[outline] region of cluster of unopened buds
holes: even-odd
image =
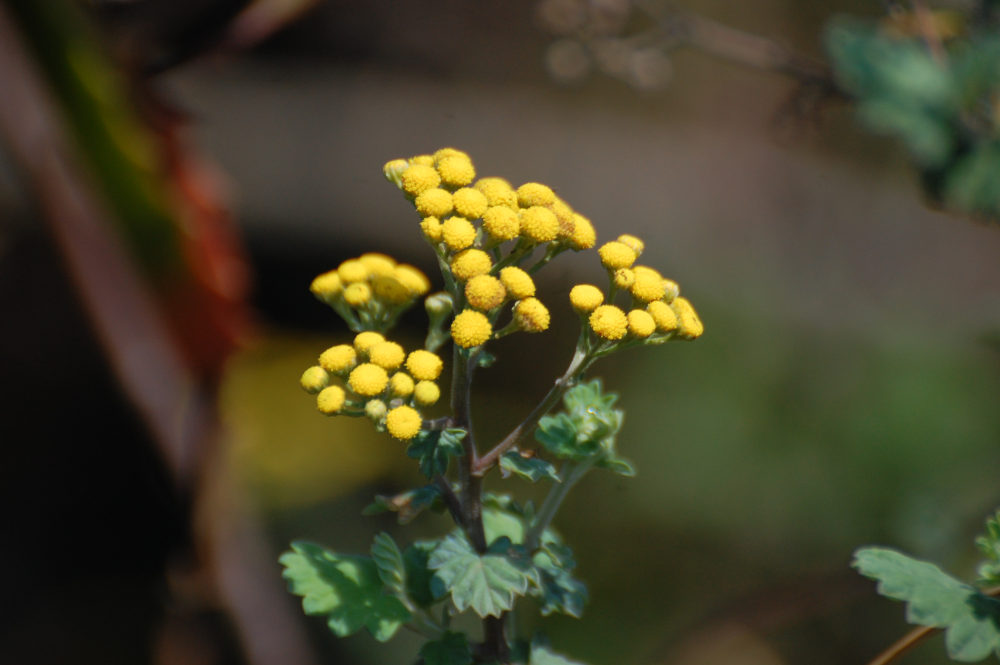
[[[302,387],[317,395],[317,406],[324,414],[366,415],[396,438],[410,440],[424,427],[420,409],[433,405],[441,394],[435,382],[444,364],[435,351],[450,338],[467,360],[489,341],[518,331],[537,333],[549,329],[550,311],[537,297],[533,275],[561,252],[592,249],[597,243],[593,225],[545,185],[533,182],[516,187],[500,177],[479,178],[467,153],[446,147],[432,154],[390,161],[384,167],[385,176],[402,190],[421,217],[420,228],[437,255],[446,289],[425,300],[431,324],[424,348],[406,354],[400,345],[383,337],[404,310],[430,290],[430,283],[420,271],[378,253],[344,261],[337,269],[316,277],[311,288],[316,297],[333,307],[358,334],[352,345],[343,344],[328,348],[302,378]],[[704,329],[690,301],[680,297],[678,285],[650,267],[636,264],[644,243],[633,235],[623,235],[596,250],[609,277],[606,289],[581,283],[570,290],[569,301],[585,323],[577,350],[579,370],[597,358],[634,344],[658,344],[674,339],[695,339]],[[618,298],[631,300],[626,308],[614,304]],[[499,325],[509,303],[510,321]]]

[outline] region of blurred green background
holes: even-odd
[[[311,277],[365,251],[383,251],[435,274],[413,210],[380,172],[383,162],[452,145],[471,154],[480,175],[546,183],[595,224],[600,242],[630,232],[646,240],[644,261],[676,280],[701,313],[707,333],[696,342],[628,351],[595,367],[627,413],[618,449],[640,469],[634,480],[594,473],[568,500],[556,524],[574,548],[592,600],[581,622],[557,617],[541,622],[561,651],[590,663],[748,664],[865,662],[905,630],[902,607],[880,597],[848,567],[854,547],[876,543],[896,546],[972,580],[976,554],[971,541],[1000,499],[995,473],[1000,463],[1000,346],[1000,232],[995,228],[927,210],[900,146],[859,132],[846,104],[829,104],[803,124],[775,113],[795,90],[790,80],[684,49],[671,57],[665,86],[641,90],[599,74],[573,85],[559,85],[546,72],[546,51],[555,38],[542,28],[534,1],[328,2],[248,53],[192,63],[161,76],[156,86],[194,117],[197,140],[228,175],[255,276],[254,304],[263,323],[260,338],[231,362],[220,397],[230,445],[226,455],[251,506],[264,522],[274,557],[295,537],[344,551],[366,551],[374,532],[389,530],[403,543],[447,526],[437,515],[399,529],[389,517],[361,518],[359,512],[374,494],[407,488],[420,480],[398,444],[357,420],[322,418],[296,384],[300,373],[325,347],[348,339],[347,327],[307,292]],[[482,440],[503,435],[542,395],[570,358],[577,326],[565,294],[573,283],[601,279],[594,253],[562,257],[542,273],[541,296],[555,319],[546,335],[509,337],[496,345],[497,365],[481,373],[473,397]],[[819,57],[822,24],[836,12],[877,13],[875,3],[687,0],[683,7]],[[315,649],[330,663],[409,663],[417,643],[405,637],[381,646],[365,634],[334,643],[319,619],[302,619]],[[30,237],[32,205],[9,170],[0,183],[0,238]],[[940,638],[903,660],[909,664],[946,662]],[[421,339],[422,312],[404,319],[402,337]]]

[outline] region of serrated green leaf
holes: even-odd
[[[978,568],[979,582],[986,585],[1000,585],[1000,511],[997,511],[993,516],[987,519],[986,526],[986,533],[976,539],[975,543],[986,559]]]
[[[620,475],[627,477],[634,477],[636,473],[634,466],[628,461],[622,458],[616,457],[604,457],[594,464],[596,467],[605,469]]]
[[[584,665],[580,661],[576,661],[568,658],[552,650],[546,640],[537,636],[531,641],[529,665]]]
[[[377,495],[374,501],[362,510],[363,515],[374,515],[386,512],[397,512],[399,524],[405,524],[413,520],[419,513],[428,508],[434,508],[439,501],[441,494],[440,489],[434,484],[430,484],[411,490],[392,496]]]
[[[1000,648],[1000,602],[986,596],[940,570],[937,566],[885,548],[871,547],[857,550],[853,564],[863,575],[878,580],[879,594],[907,603],[906,619],[911,623],[945,629],[948,654],[952,659],[967,662],[979,661]]]
[[[567,413],[558,413],[554,415],[542,417],[535,432],[535,437],[545,448],[558,457],[576,459],[579,454],[576,446],[577,436],[577,429]]]
[[[387,592],[401,599],[405,597],[406,587],[406,574],[402,554],[392,537],[388,533],[382,532],[375,536],[371,549],[372,558],[375,562],[378,575],[385,586]]]
[[[432,580],[432,589],[449,593],[453,603],[460,612],[470,608],[480,617],[493,616],[498,617],[513,606],[514,598],[525,594],[532,579],[533,570],[526,567],[527,563],[503,551],[510,548],[510,541],[502,537],[483,555],[478,554],[462,533],[453,533],[446,537],[431,554],[428,563],[429,568],[436,571]]]
[[[464,429],[450,428],[445,430],[422,430],[413,440],[407,448],[407,455],[411,458],[419,460],[420,471],[430,479],[446,473],[452,457],[461,456],[464,452],[462,442],[467,433]]]
[[[537,457],[524,457],[519,451],[509,451],[500,458],[500,467],[502,471],[515,474],[534,483],[542,478],[548,478],[556,482],[560,482],[560,478],[554,466],[547,461]]]
[[[428,567],[428,562],[431,552],[440,544],[438,540],[416,541],[404,551],[403,558],[406,574],[406,589],[408,597],[421,608],[428,608],[438,600],[431,589],[431,580],[434,572]]]
[[[552,539],[551,532],[547,531],[548,538],[544,538],[540,550],[533,556],[533,562],[539,573],[538,582],[532,595],[541,603],[540,611],[544,617],[557,611],[577,618],[581,617],[588,598],[587,586],[571,574],[576,564],[570,548]]]
[[[484,507],[482,514],[486,541],[490,544],[499,539],[505,537],[514,543],[523,544],[526,531],[525,521],[521,516],[509,509],[491,508]]]
[[[473,661],[471,649],[465,634],[453,632],[446,632],[441,638],[425,643],[419,653],[425,665],[470,665]]]
[[[411,619],[411,615],[398,599],[383,593],[383,585],[373,560],[367,557],[337,554],[312,543],[294,542],[291,551],[284,553],[279,560],[285,568],[283,576],[289,583],[289,591],[303,598],[303,609],[307,615],[325,615],[331,631],[341,637],[353,634],[365,626],[378,641],[386,641],[392,637],[401,625]]]

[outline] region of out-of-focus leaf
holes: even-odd
[[[500,467],[503,471],[515,474],[534,483],[543,478],[548,478],[556,482],[560,482],[559,476],[554,466],[549,462],[538,457],[525,457],[518,451],[511,450],[504,454],[500,460]]]
[[[425,665],[470,665],[473,661],[471,649],[466,636],[462,633],[446,632],[441,638],[425,643],[419,653]]]
[[[461,456],[463,452],[462,441],[466,435],[466,431],[458,428],[451,428],[444,430],[422,430],[409,445],[406,452],[408,457],[419,460],[419,467],[422,473],[430,479],[446,473],[452,457]]]
[[[516,596],[524,595],[527,591],[534,572],[524,561],[510,555],[508,551],[511,547],[510,539],[502,538],[492,544],[487,552],[481,555],[476,552],[463,534],[456,532],[445,538],[432,553],[428,563],[429,567],[436,571],[432,583],[433,588],[449,594],[457,609],[461,611],[471,608],[480,617],[492,616],[499,617],[503,612],[511,609]]]

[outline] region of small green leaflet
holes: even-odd
[[[403,600],[406,596],[406,572],[402,554],[392,537],[388,533],[383,532],[376,535],[371,550],[371,554],[376,566],[378,575],[385,586],[387,592]]]
[[[986,559],[978,568],[978,572],[981,584],[990,585],[1000,585],[1000,511],[997,511],[994,516],[988,518],[986,525],[986,533],[976,539],[975,543]]]
[[[1000,601],[983,595],[974,588],[950,576],[931,563],[920,561],[893,550],[867,546],[856,551],[853,564],[863,575],[879,581],[878,590],[881,595],[907,603],[907,622],[945,629],[947,652],[952,659],[964,662],[979,661],[1000,650]]]
[[[435,508],[435,503],[439,500],[441,491],[434,483],[425,486],[411,490],[392,496],[377,495],[373,503],[368,506],[362,511],[362,515],[374,515],[389,511],[397,513],[399,524],[405,524],[413,519],[426,508]]]
[[[529,481],[535,482],[542,478],[548,478],[556,482],[562,482],[554,466],[545,460],[535,457],[525,457],[518,451],[511,450],[504,454],[500,459],[500,469],[506,473],[513,473]]]
[[[289,583],[289,591],[303,598],[303,610],[308,615],[325,615],[330,629],[339,637],[350,635],[365,627],[378,641],[386,641],[392,637],[401,625],[411,619],[410,613],[397,598],[385,594],[375,561],[367,557],[336,554],[309,542],[293,542],[291,550],[280,557],[280,562],[285,568],[283,576]]]
[[[572,660],[550,649],[548,641],[537,636],[532,641],[530,649],[530,665],[583,665],[578,661]]]
[[[421,608],[428,608],[436,602],[431,586],[433,572],[427,566],[431,552],[438,546],[438,541],[423,540],[412,543],[403,553],[403,557],[406,574],[406,591],[409,598]]]
[[[420,471],[429,479],[446,473],[448,469],[450,458],[463,455],[462,441],[467,434],[465,430],[457,428],[451,428],[444,430],[422,430],[413,440],[408,447],[406,453],[411,458],[419,460]]]
[[[463,633],[458,633],[448,631],[439,639],[425,643],[419,653],[425,665],[471,665],[473,661],[472,653],[466,637]]]
[[[436,597],[449,593],[454,604],[460,612],[470,608],[481,617],[492,616],[499,617],[503,612],[512,609],[515,596],[520,596],[526,593],[535,573],[527,559],[511,556],[512,545],[509,539],[501,538],[494,542],[486,553],[481,555],[476,552],[463,534],[456,531],[445,538],[432,553],[427,566],[436,571],[431,581]]]
[[[539,600],[541,615],[547,616],[555,612],[563,613],[577,618],[581,617],[588,598],[587,586],[571,574],[576,564],[570,548],[550,538],[548,542],[544,542],[533,558],[533,562],[539,572],[537,588],[530,594]]]

